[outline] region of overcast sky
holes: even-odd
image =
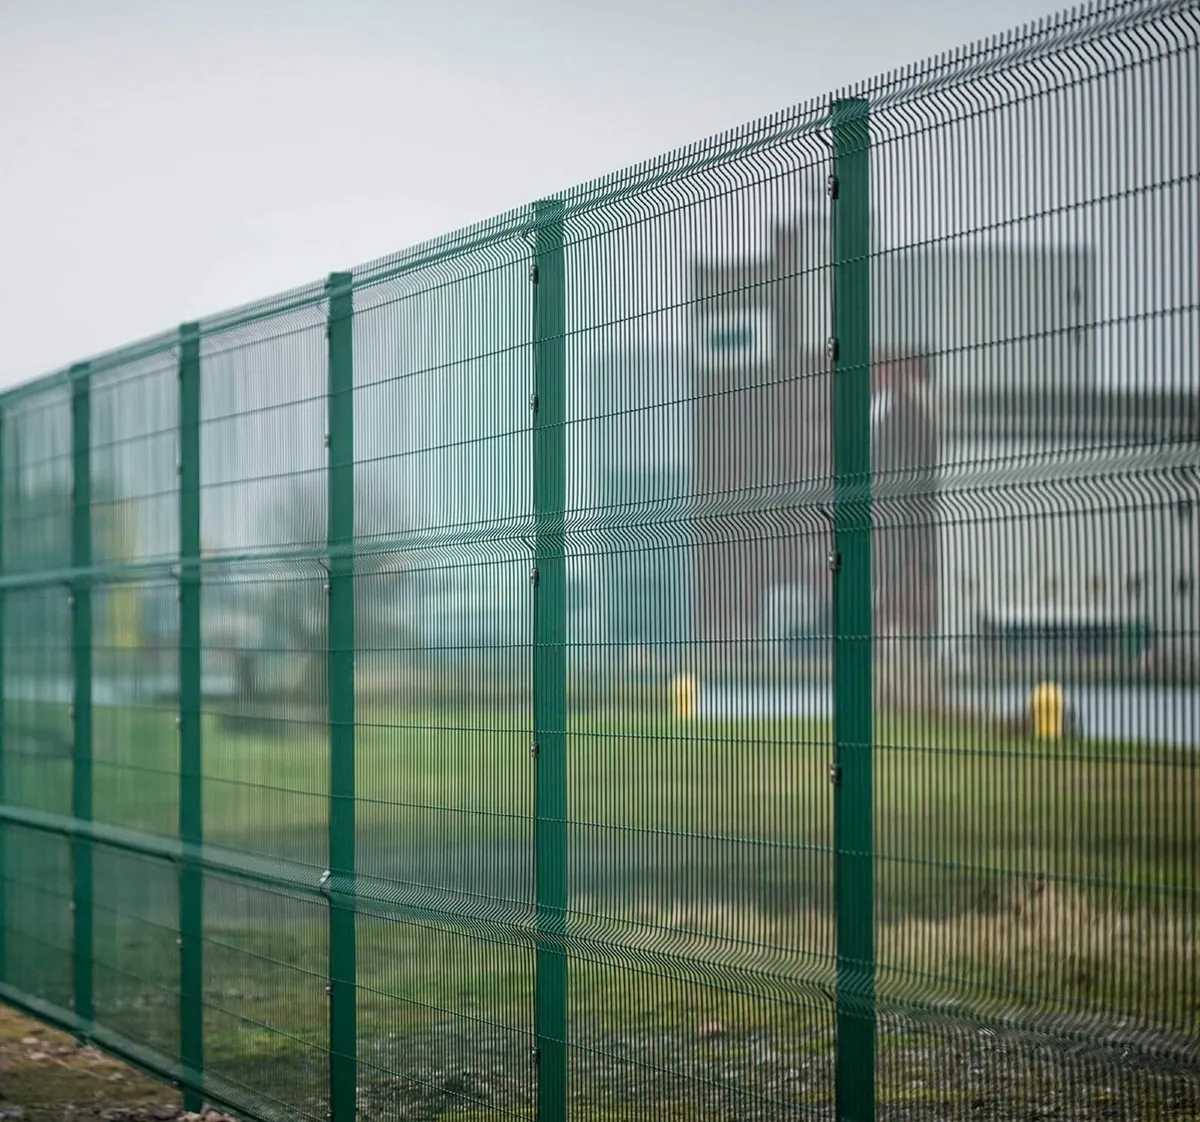
[[[0,385],[8,385],[122,343],[384,254],[872,75],[1043,15],[1047,0],[1011,0],[1001,7],[955,0],[591,0],[421,0],[275,0],[105,0],[0,0]]]

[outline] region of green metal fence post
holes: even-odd
[[[179,591],[179,828],[183,851],[179,885],[180,959],[180,1053],[185,1084],[184,1105],[188,1111],[200,1111],[204,1102],[199,1086],[203,1076],[203,870],[197,858],[203,837],[201,710],[201,627],[200,378],[200,337],[198,324],[190,323],[180,328],[179,403],[180,456],[179,511],[180,586]]]
[[[328,356],[328,480],[327,539],[329,551],[327,678],[330,731],[329,754],[329,862],[330,1086],[332,1122],[354,1122],[356,1114],[357,1040],[356,991],[356,916],[354,900],[355,850],[355,602],[353,550],[354,528],[353,321],[352,274],[336,272],[329,277]]]
[[[834,176],[831,185],[833,228],[832,446],[835,481],[833,578],[834,582],[834,824],[837,943],[837,1007],[836,1112],[839,1122],[866,1122],[874,1118],[875,1049],[873,871],[873,614],[871,510],[871,403],[869,113],[865,100],[838,100],[833,107]]]
[[[88,364],[79,364],[71,368],[72,466],[72,512],[71,557],[73,573],[71,597],[72,641],[74,671],[72,815],[79,821],[91,821],[93,810],[92,727],[92,581],[90,425],[90,372]],[[75,1012],[83,1032],[89,1032],[94,1015],[93,998],[93,857],[91,840],[80,837],[73,842],[73,987]]]
[[[6,801],[6,775],[5,740],[6,724],[5,701],[6,688],[5,673],[6,634],[5,613],[5,589],[0,585],[0,807]],[[7,981],[7,919],[6,896],[7,891],[6,838],[6,826],[0,823],[0,982]],[[3,453],[4,411],[0,404],[0,578],[5,574],[4,556],[5,542],[5,478]]]
[[[564,1122],[567,1113],[567,964],[564,941],[567,904],[566,615],[564,519],[565,497],[565,273],[561,203],[551,201],[537,203],[534,280],[533,500],[535,517],[533,692],[534,826],[536,919],[535,1024],[538,1122]]]

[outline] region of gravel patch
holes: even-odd
[[[233,1122],[217,1110],[198,1114],[184,1112],[178,1093],[90,1047],[81,1046],[74,1040],[0,1005],[0,1122]]]
[[[886,1021],[880,1025],[876,1083],[879,1122],[954,1120],[1007,1122],[1162,1122],[1200,1119],[1200,1069],[1147,1052],[1074,1048],[1043,1039],[1024,1039],[956,1026],[920,1026]],[[679,1031],[635,1030],[575,1037],[570,1054],[569,1115],[573,1122],[784,1122],[835,1119],[832,1034],[826,1029],[796,1030],[775,1036],[710,1022]],[[364,1122],[392,1120],[480,1122],[484,1119],[533,1118],[538,1061],[527,1034],[478,1021],[446,1017],[413,1031],[360,1040],[359,1118]],[[185,1115],[177,1094],[89,1048],[4,1010],[0,1010],[0,1122],[227,1122],[223,1114]],[[292,1106],[311,1117],[324,1118],[323,1076],[303,1053],[258,1061],[254,1082],[269,1080],[314,1092]]]

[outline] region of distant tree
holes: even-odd
[[[63,572],[64,586],[47,585],[50,595],[18,595],[10,597],[6,608],[6,626],[11,640],[27,648],[38,646],[66,649],[70,642],[70,620],[64,580],[73,563],[72,539],[73,515],[70,481],[55,478],[31,486],[7,488],[4,496],[3,569],[6,574]],[[128,560],[136,554],[137,526],[132,504],[119,501],[115,488],[105,480],[93,480],[91,516],[92,562],[97,565]],[[108,648],[137,649],[143,640],[139,592],[133,585],[101,582],[96,585],[93,606],[96,644]]]
[[[276,576],[252,596],[246,607],[257,620],[261,647],[274,653],[276,659],[301,658],[305,664],[300,674],[283,674],[311,697],[324,696],[327,649],[325,575],[316,567],[323,564],[324,528],[326,524],[326,478],[317,474],[293,481],[270,509],[263,528],[268,541],[281,552],[295,549],[300,555],[296,562],[283,565]],[[355,646],[390,649],[410,645],[412,633],[405,608],[406,570],[403,555],[366,549],[354,558],[355,584]],[[399,497],[384,485],[359,480],[355,496],[355,543],[366,545],[403,532],[406,517]],[[242,659],[239,671],[243,686],[251,685],[244,677],[256,673],[252,663]]]

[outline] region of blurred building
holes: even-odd
[[[1145,390],[1093,390],[1060,401],[1052,408],[1037,394],[983,396],[976,411],[947,416],[940,477],[944,574],[942,594],[943,651],[949,660],[979,674],[1031,677],[1046,672],[1069,674],[1090,667],[1119,672],[1145,671],[1193,680],[1199,670],[1200,606],[1196,585],[1200,564],[1200,472],[1195,451],[1200,441],[1200,396],[1193,390],[1152,388]],[[983,432],[978,417],[992,418]]]
[[[964,667],[1004,650],[1028,664],[1035,648],[1056,658],[1143,658],[1151,648],[1175,662],[1187,661],[1195,641],[1196,474],[1144,449],[1198,438],[1196,392],[1114,389],[1099,373],[1095,257],[1086,247],[979,243],[875,253],[871,262],[873,499],[876,635],[930,640],[904,649],[939,653]],[[697,264],[694,271],[693,478],[697,515],[692,610],[698,638],[778,641],[798,649],[824,650],[829,624],[832,490],[829,336],[830,267],[826,226],[815,219],[775,230],[767,252],[756,259]]]

